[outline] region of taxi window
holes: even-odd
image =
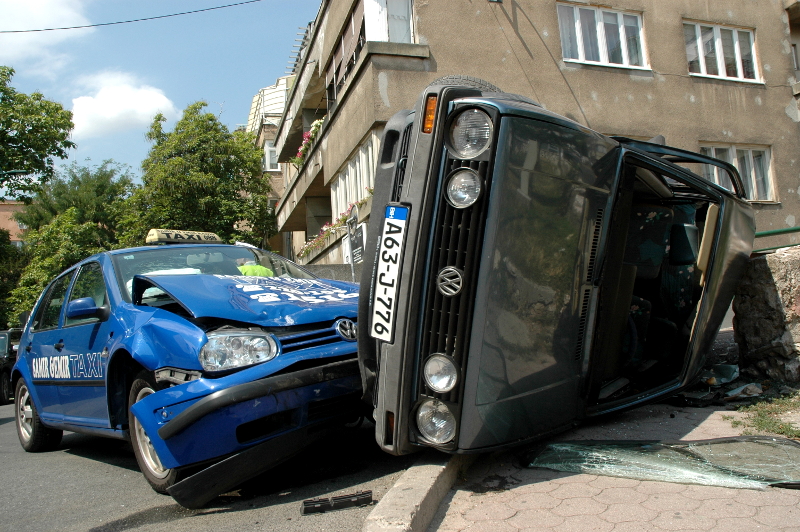
[[[63,306],[66,293],[71,277],[71,273],[63,276],[56,280],[51,287],[38,311],[33,326],[35,330],[40,330],[54,328],[58,326],[59,317]]]
[[[96,307],[102,307],[106,305],[107,301],[106,288],[100,263],[92,262],[82,266],[74,284],[70,296],[69,301],[89,297],[93,299]],[[90,317],[88,318],[66,318],[65,326],[98,321],[99,317]]]

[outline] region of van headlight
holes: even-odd
[[[278,353],[278,343],[272,335],[264,333],[256,333],[244,332],[220,332],[207,334],[208,342],[204,345],[199,354],[199,360],[206,371],[221,371],[243,367],[265,362],[274,358]]]
[[[469,159],[476,157],[482,153],[491,145],[493,133],[493,123],[488,114],[475,108],[462,111],[453,121],[450,126],[449,137],[449,144],[451,149],[458,158]]]
[[[447,406],[441,401],[434,399],[427,399],[420,406],[417,411],[417,426],[423,436],[430,441],[436,444],[444,444],[450,441],[454,438],[456,429],[456,420],[454,416]]]
[[[442,354],[437,353],[430,356],[425,363],[423,373],[426,384],[434,391],[438,393],[446,393],[452,390],[456,385],[458,378],[458,371],[453,361],[448,357]]]
[[[482,190],[482,186],[480,176],[473,170],[464,168],[456,171],[448,178],[446,185],[446,197],[449,204],[455,208],[460,209],[466,208],[474,204],[479,198]]]

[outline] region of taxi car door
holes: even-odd
[[[57,385],[63,375],[65,366],[61,351],[63,347],[63,337],[59,324],[69,283],[74,273],[73,270],[66,273],[53,282],[41,301],[31,322],[31,334],[29,343],[24,349],[31,371],[34,396],[38,399],[39,415],[46,420],[62,420],[62,414]]]
[[[104,349],[111,338],[111,322],[107,318],[109,312],[101,312],[90,315],[70,317],[69,313],[72,303],[79,299],[92,298],[97,309],[108,309],[108,297],[101,265],[97,262],[89,262],[81,266],[67,298],[68,302],[64,313],[62,330],[63,346],[61,354],[69,358],[69,373],[66,379],[60,380],[58,389],[65,422],[76,424],[108,427],[108,408],[106,399],[105,378],[108,361],[108,351]]]

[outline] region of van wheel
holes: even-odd
[[[58,447],[64,431],[47,428],[41,421],[30,393],[24,379],[20,378],[17,383],[15,394],[15,418],[18,437],[24,450],[28,452],[40,452],[52,450]]]
[[[10,374],[8,371],[4,371],[0,377],[0,405],[10,404],[12,401]]]
[[[149,437],[142,426],[130,410],[130,406],[161,389],[156,385],[152,372],[142,371],[136,377],[130,390],[128,403],[129,407],[129,419],[130,437],[135,456],[140,469],[148,482],[155,491],[161,493],[167,493],[167,489],[178,481],[178,471],[174,469],[164,468]]]

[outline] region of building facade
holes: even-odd
[[[7,200],[5,201],[0,201],[0,228],[9,232],[11,243],[20,248],[23,243],[23,234],[24,228],[14,219],[14,215],[24,210],[25,204],[20,201]]]
[[[334,263],[343,261],[341,218],[352,203],[360,204],[360,219],[369,217],[369,197],[382,125],[397,110],[413,107],[421,90],[433,80],[453,74],[479,77],[507,91],[531,97],[547,108],[602,133],[646,140],[663,134],[667,144],[725,159],[738,167],[756,211],[757,231],[800,226],[800,114],[797,97],[800,93],[800,2],[792,0],[765,2],[734,0],[727,2],[620,0],[602,4],[580,1],[528,0],[439,0],[432,2],[405,0],[324,0],[310,31],[274,137],[279,161],[290,161],[314,124],[317,129],[302,159],[286,166],[284,192],[276,206],[279,230],[292,233],[291,249],[300,263]],[[759,240],[759,247],[797,242],[800,234]],[[698,167],[694,171],[727,187],[713,171]]]

